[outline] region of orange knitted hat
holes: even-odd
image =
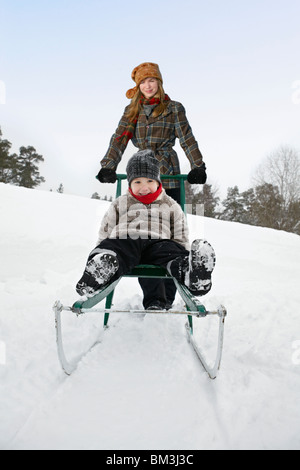
[[[134,88],[130,89],[126,92],[126,97],[131,100],[137,91],[140,83],[145,79],[150,77],[158,79],[162,82],[163,82],[162,76],[160,72],[159,67],[156,63],[146,62],[139,65],[133,69],[131,76],[136,85]]]

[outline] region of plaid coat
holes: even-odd
[[[132,141],[133,145],[142,150],[151,148],[153,150],[160,164],[160,170],[161,174],[172,175],[180,174],[180,168],[178,156],[173,148],[177,137],[189,161],[192,169],[202,164],[202,156],[197,144],[186,116],[184,107],[181,103],[171,100],[170,101],[165,112],[155,118],[150,116],[148,120],[143,107],[140,112]],[[128,125],[128,120],[125,116],[126,108],[116,130],[111,139],[108,150],[101,162],[102,167],[110,169],[116,169],[126,148],[126,144],[120,142],[117,139],[126,129]],[[162,183],[166,189],[179,187],[180,183],[176,180],[168,179]]]

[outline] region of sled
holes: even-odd
[[[207,310],[199,298],[195,296],[189,291],[187,287],[179,283],[176,279],[171,276],[165,268],[153,265],[138,265],[129,273],[121,277],[108,285],[104,286],[102,290],[91,297],[78,299],[72,306],[64,306],[59,300],[55,302],[53,308],[55,315],[56,339],[58,356],[62,369],[67,375],[71,375],[82,358],[84,354],[75,361],[68,361],[65,355],[63,343],[61,316],[63,311],[71,311],[77,316],[91,312],[103,313],[104,317],[103,326],[105,330],[108,328],[108,322],[110,314],[116,313],[121,314],[179,315],[187,317],[186,330],[188,340],[206,372],[211,379],[215,379],[220,368],[223,348],[224,330],[225,318],[227,314],[225,307],[221,305],[215,310],[211,311]],[[127,309],[117,310],[112,308],[115,289],[122,277],[127,277],[173,279],[179,294],[184,302],[185,306],[185,310],[147,310]],[[204,355],[195,340],[193,333],[193,318],[197,319],[206,317],[210,315],[218,316],[219,322],[216,357],[212,368],[208,363]],[[171,176],[161,175],[162,179],[180,179],[181,195],[181,207],[185,212],[185,191],[184,182],[186,179],[186,175],[181,175]],[[117,175],[117,186],[116,197],[121,196],[121,188],[122,180],[128,178],[125,174]],[[105,300],[105,308],[92,308]],[[97,342],[91,346],[87,352],[91,350]]]

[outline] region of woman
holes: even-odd
[[[170,175],[180,174],[180,167],[178,157],[173,148],[177,137],[191,165],[191,170],[186,178],[190,184],[204,184],[207,178],[205,165],[203,161],[202,156],[187,119],[183,105],[170,99],[163,89],[163,80],[158,65],[151,62],[144,62],[133,69],[131,77],[137,86],[127,91],[126,97],[132,101],[126,108],[117,128],[110,141],[109,147],[104,157],[101,161],[101,169],[97,176],[100,182],[113,184],[116,180],[116,170],[129,141],[132,140],[133,145],[141,150],[152,149],[156,158],[159,162],[161,174]],[[139,279],[144,292],[144,307],[149,308],[158,303],[158,307],[170,309],[175,297],[176,291],[173,281]],[[168,179],[163,181],[163,185],[168,195],[180,203],[180,183],[176,180]],[[159,299],[165,300],[156,300],[159,292]]]

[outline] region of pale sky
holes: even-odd
[[[300,0],[152,0],[145,2],[118,0],[0,0],[0,124],[4,138],[13,143],[12,151],[18,151],[19,147],[31,145],[46,159],[40,166],[40,173],[47,181],[38,188],[56,190],[62,182],[66,193],[90,197],[95,190],[101,195],[115,193],[114,185],[102,185],[94,178],[100,168],[100,161],[106,153],[110,139],[129,100],[125,96],[126,91],[135,85],[131,78],[131,71],[137,65],[146,61],[158,62],[164,81],[165,92],[173,99],[182,103],[207,167],[208,182],[219,186],[223,197],[228,187],[236,185],[242,190],[250,188],[252,173],[267,155],[283,144],[300,149],[300,26]],[[117,171],[124,172],[128,159],[136,150],[130,142]],[[189,163],[178,142],[176,146],[180,160],[182,173],[189,172]]]

